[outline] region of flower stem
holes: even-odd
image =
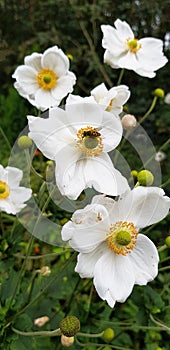
[[[17,329],[13,327],[12,326],[12,330],[17,334],[25,336],[47,336],[51,337],[56,336],[60,336],[61,334],[60,328],[57,329],[52,331],[42,331],[28,332],[24,332]]]
[[[93,338],[102,337],[104,332],[103,330],[102,332],[94,334],[86,333],[79,332],[78,331],[77,336],[86,337]]]
[[[4,132],[2,128],[0,126],[0,131],[9,149],[11,152],[11,146],[9,141]]]
[[[27,260],[27,258],[30,253],[34,239],[34,236],[31,236],[29,242],[26,254],[26,257],[22,265],[21,269],[19,273],[18,279],[13,292],[10,302],[9,308],[10,308],[15,297],[22,278],[22,276],[24,272]]]
[[[170,331],[170,327],[167,326],[160,321],[155,319],[152,314],[150,314],[150,318],[152,321],[153,322],[161,327],[165,330]]]
[[[151,104],[150,108],[148,110],[144,115],[139,122],[139,124],[142,124],[145,120],[150,114],[154,108],[156,104],[158,98],[159,97],[155,96],[154,97]]]
[[[125,70],[123,67],[120,72],[120,74],[117,82],[117,86],[120,85],[121,82],[124,74]]]
[[[106,82],[108,83],[109,87],[111,87],[113,86],[112,82],[106,72],[103,66],[100,62],[98,55],[96,54],[95,47],[91,38],[89,34],[84,25],[84,23],[83,21],[79,21],[80,26],[83,33],[88,43],[91,50],[91,52],[96,63],[98,67]]]

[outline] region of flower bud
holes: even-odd
[[[102,337],[106,342],[109,342],[113,340],[114,336],[114,330],[110,328],[106,328],[108,329],[105,329]]]
[[[21,149],[26,149],[31,147],[32,145],[32,140],[26,135],[22,135],[24,136],[19,137],[17,141],[18,145]]]
[[[40,272],[41,276],[46,277],[48,277],[51,273],[51,271],[49,267],[47,266],[43,266],[40,270]]]
[[[167,236],[165,240],[165,243],[168,248],[170,248],[170,236]]]
[[[68,337],[62,334],[61,337],[61,343],[64,347],[68,347],[72,345],[74,342],[74,337]]]
[[[160,88],[158,88],[153,91],[153,95],[160,98],[164,98],[164,94],[165,96],[164,91],[164,90]]]
[[[150,186],[152,185],[154,181],[154,177],[152,173],[150,171],[146,170],[143,170],[139,172],[137,176],[137,177],[139,184],[139,185],[144,186]]]
[[[164,102],[167,104],[170,104],[170,92],[166,94],[168,95],[165,96]]]
[[[49,317],[47,316],[43,316],[34,320],[34,325],[39,326],[37,327],[42,327],[44,325],[49,321]]]
[[[159,162],[163,161],[166,157],[166,154],[164,152],[160,151],[158,151],[155,156],[155,160],[158,162]]]
[[[125,114],[127,115],[124,115],[121,121],[122,125],[125,130],[129,130],[133,129],[136,125],[136,120],[135,116],[130,114]]]
[[[133,170],[132,169],[131,174],[134,180],[137,180],[138,171],[137,170]]]
[[[67,337],[73,337],[80,329],[80,322],[78,318],[74,316],[66,316],[60,323],[59,328],[60,326],[61,333]]]

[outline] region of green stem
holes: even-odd
[[[102,332],[94,334],[86,333],[78,332],[77,335],[78,336],[90,338],[93,338],[102,337],[104,333],[104,331],[102,331]]]
[[[25,336],[47,336],[51,337],[56,336],[60,336],[61,334],[60,328],[57,329],[52,331],[42,331],[28,332],[24,332],[17,329],[13,327],[12,326],[12,330],[17,334]]]
[[[40,255],[36,255],[28,256],[27,259],[34,260],[43,259],[45,258],[58,256],[63,255],[67,252],[66,251],[71,251],[71,249],[70,248],[66,249],[66,250],[62,252],[56,253],[51,253]],[[27,256],[17,253],[12,255],[19,259],[25,259],[26,257]]]
[[[170,269],[170,266],[166,266],[166,267],[159,268],[159,272],[165,271]]]
[[[5,233],[4,228],[4,227],[2,215],[1,210],[0,213],[0,223],[2,234],[3,238],[4,236],[4,231]]]
[[[53,279],[50,280],[43,289],[39,292],[35,298],[31,300],[29,304],[28,304],[14,316],[14,320],[15,319],[26,310],[33,304],[38,300],[40,299],[40,298],[46,291],[60,276],[63,272],[64,269],[69,265],[72,260],[74,260],[74,258],[76,254],[75,252],[72,256],[63,267],[58,275],[56,274]]]
[[[28,165],[30,170],[31,170],[32,174],[33,174],[37,177],[39,177],[39,178],[44,180],[42,175],[37,172],[36,171],[32,165],[30,158],[29,151],[27,148],[25,151],[24,149],[24,151]]]
[[[120,72],[120,74],[117,82],[117,86],[120,85],[121,82],[124,74],[125,70],[123,67]]]
[[[84,25],[83,21],[79,21],[80,27],[88,43],[91,50],[91,52],[96,63],[98,67],[106,82],[108,83],[109,87],[111,87],[113,86],[112,82],[106,72],[103,66],[100,62],[98,55],[96,54],[95,47],[89,34]]]
[[[31,236],[29,242],[28,249],[27,247],[26,257],[22,265],[21,269],[19,273],[18,279],[13,292],[10,302],[9,308],[10,308],[15,297],[19,287],[22,277],[22,276],[24,272],[27,260],[27,258],[30,253],[34,239],[34,236]]]
[[[160,186],[161,188],[165,188],[170,182],[170,177],[167,181]]]
[[[150,318],[152,321],[153,322],[158,325],[160,326],[165,330],[170,331],[170,327],[167,326],[160,321],[155,319],[152,314],[150,314]]]
[[[167,247],[168,246],[164,245],[160,247],[159,246],[158,251],[159,253],[165,250]]]
[[[2,128],[0,126],[0,131],[9,149],[11,152],[11,146],[9,141],[4,132]]]
[[[154,108],[156,104],[158,98],[159,97],[155,96],[154,97],[151,104],[150,108],[148,110],[144,115],[139,122],[139,124],[142,124],[145,120],[150,114]]]

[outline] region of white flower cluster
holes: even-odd
[[[134,284],[143,285],[154,279],[158,272],[158,252],[151,240],[143,234],[139,233],[140,229],[162,220],[167,215],[170,205],[170,200],[164,195],[164,191],[157,187],[144,187],[140,186],[131,190],[127,180],[114,166],[108,153],[116,148],[121,141],[123,132],[120,116],[124,105],[130,97],[129,88],[125,85],[114,87],[108,90],[103,82],[94,88],[88,97],[83,97],[70,94],[76,81],[75,74],[69,71],[69,60],[62,50],[55,46],[46,50],[43,54],[35,53],[25,58],[25,62],[15,70],[13,76],[16,80],[15,87],[21,96],[25,97],[30,103],[42,111],[49,109],[49,114],[48,118],[28,116],[29,136],[44,155],[55,162],[56,166],[55,173],[56,183],[62,195],[66,196],[73,200],[77,199],[83,190],[90,186],[100,193],[93,198],[92,202],[83,209],[75,211],[71,220],[65,224],[61,232],[63,241],[69,241],[70,246],[79,252],[76,270],[82,278],[93,278],[95,287],[100,297],[113,307],[116,301],[124,302],[131,292]],[[102,25],[103,39],[102,44],[105,50],[104,61],[114,68],[123,68],[132,70],[143,77],[154,78],[156,70],[164,66],[167,60],[162,51],[163,44],[161,40],[152,38],[136,39],[130,26],[126,22],[116,19],[115,28],[108,25]],[[21,209],[24,205],[21,199],[28,200],[30,193],[30,189],[17,188],[22,174],[14,168],[9,168],[5,170],[0,167],[0,208],[9,212],[14,213]],[[65,110],[58,107],[63,98],[67,96]]]

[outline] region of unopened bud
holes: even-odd
[[[134,180],[137,180],[138,171],[137,170],[133,170],[132,169],[131,174]]]
[[[166,157],[166,154],[164,152],[160,151],[158,151],[155,156],[155,160],[158,162],[159,162],[163,161]]]
[[[164,94],[165,96],[164,91],[164,90],[160,88],[158,88],[153,91],[153,95],[160,98],[164,98]]]
[[[103,336],[102,336],[105,341],[108,342],[112,341],[114,337],[114,330],[112,328],[108,328],[104,330]]]
[[[168,104],[170,104],[170,92],[166,94],[168,95],[165,96],[164,102]]]
[[[74,337],[72,336],[73,337],[68,337],[62,334],[61,337],[61,342],[62,346],[67,347],[71,346],[74,342]]]
[[[168,248],[170,248],[170,236],[167,236],[165,240],[165,243]]]
[[[47,316],[43,316],[34,320],[34,325],[39,326],[37,327],[42,327],[44,325],[49,321],[49,317]]]
[[[66,316],[60,323],[60,327],[61,333],[67,337],[73,337],[80,329],[80,322],[78,318],[74,316]]]
[[[136,120],[135,116],[130,114],[125,114],[127,115],[124,115],[121,121],[122,125],[124,129],[129,130],[133,129],[136,125]]]
[[[51,271],[49,267],[47,266],[43,266],[40,270],[40,274],[44,277],[48,277],[51,273]]]
[[[18,145],[21,149],[26,149],[31,147],[32,145],[32,140],[26,135],[22,135],[24,136],[19,137],[17,141]]]
[[[150,186],[152,185],[154,181],[154,177],[152,173],[150,171],[146,170],[143,170],[139,172],[137,176],[137,177],[139,184],[139,185],[144,186]]]

